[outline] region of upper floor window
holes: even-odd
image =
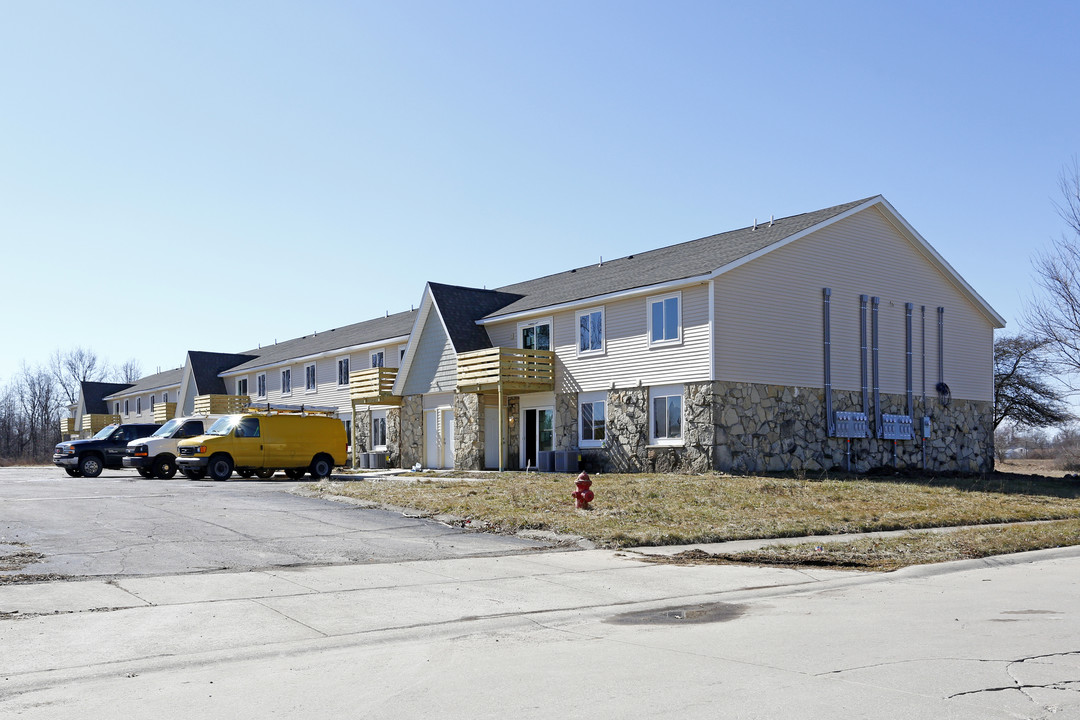
[[[243,396],[248,395],[248,378],[238,378],[236,384],[236,395]]]
[[[518,336],[519,348],[527,350],[551,350],[551,318],[525,323],[519,323],[518,328]]]
[[[169,399],[168,392],[164,392],[163,394],[163,398],[162,402],[167,403],[169,402]]]
[[[142,412],[142,406],[141,397],[137,397],[136,400],[136,414],[141,414]]]
[[[126,415],[130,414],[130,401],[127,399],[125,399],[124,404],[124,414]]]
[[[598,354],[604,352],[604,309],[600,308],[577,313],[577,318],[579,331],[578,348],[578,355],[593,353]]]
[[[120,404],[118,400],[114,405],[114,414],[119,415],[120,413]]]
[[[316,392],[316,365],[313,363],[305,366],[305,392]]]
[[[155,403],[156,397],[155,395],[151,395],[149,401],[149,408],[150,412],[154,412],[156,401]]]
[[[337,384],[340,386],[347,386],[349,383],[349,364],[350,362],[348,357],[338,359],[337,364]]]
[[[659,297],[652,297],[647,300],[648,313],[649,341],[651,345],[676,344],[681,341],[681,293],[675,293]]]
[[[372,353],[370,357],[371,361],[371,368],[384,367],[384,351],[377,351],[379,352]]]
[[[683,394],[682,386],[650,387],[650,444],[680,444],[683,440],[682,398]]]
[[[291,382],[291,368],[286,368],[281,371],[281,391],[282,395],[290,395],[292,391]]]
[[[260,398],[266,398],[266,377],[265,373],[259,373],[256,378],[256,396]]]

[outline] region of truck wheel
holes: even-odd
[[[233,470],[233,462],[229,456],[225,454],[219,454],[211,457],[207,466],[207,473],[212,480],[219,481],[226,481],[231,477]]]
[[[146,468],[137,468],[138,474],[142,477],[148,479],[153,477],[152,471]]]
[[[303,478],[307,471],[303,468],[298,468],[296,469],[287,469],[284,471],[287,477],[294,480],[299,480]]]
[[[329,477],[333,468],[333,459],[323,453],[315,457],[312,462],[310,468],[310,472],[313,478],[317,479],[321,479]]]
[[[177,469],[175,458],[170,455],[160,455],[155,460],[152,467],[153,476],[163,479],[170,479],[175,476]]]
[[[275,474],[275,470],[271,468],[267,468],[261,469],[255,472],[256,477],[262,479],[266,479],[270,478]]]
[[[68,476],[73,477],[80,477],[81,475],[78,469],[72,468],[64,468],[64,469]]]
[[[104,468],[101,458],[95,455],[88,455],[80,458],[79,465],[79,472],[83,477],[92,478],[98,477],[102,472]]]

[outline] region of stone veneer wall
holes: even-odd
[[[932,423],[931,438],[924,445],[920,440],[904,441],[827,438],[822,389],[716,381],[684,385],[684,446],[649,446],[648,387],[609,390],[607,408],[607,439],[604,447],[579,451],[591,470],[605,472],[705,472],[711,470],[741,473],[796,471],[819,472],[827,470],[863,473],[879,468],[979,473],[993,470],[993,403],[953,399],[949,406],[943,406],[935,396],[914,399],[914,417],[930,416]],[[577,447],[576,395],[564,394],[557,398],[560,412],[568,403],[574,406],[572,424],[566,416],[557,418],[557,449]],[[859,391],[833,391],[833,411],[862,411],[862,400]],[[906,396],[882,394],[882,414],[906,414]]]
[[[410,468],[417,463],[423,463],[423,396],[418,394],[404,396],[399,416],[400,431],[397,435],[400,439],[399,452],[400,466],[404,468]]]
[[[895,441],[872,438],[850,440],[828,437],[824,416],[824,391],[820,389],[724,382],[715,382],[716,452],[714,467],[720,470],[738,472],[801,470],[813,472],[825,470],[863,472],[885,467],[914,470],[923,468],[923,444],[919,441]],[[946,408],[933,396],[929,396],[924,406],[921,398],[915,398],[914,413],[916,419],[928,414],[932,421],[932,432],[925,448],[927,470],[973,473],[990,472],[993,468],[993,403],[954,399]],[[861,411],[863,405],[859,391],[833,391],[833,411]],[[906,396],[882,394],[882,414],[906,414]]]
[[[365,410],[354,413],[353,434],[353,468],[358,467],[358,462],[357,457],[359,453],[369,452],[370,446],[371,416],[370,410]]]
[[[387,410],[386,418],[387,452],[389,456],[388,463],[388,467],[402,467],[400,447],[401,447],[401,412],[399,408],[393,408]]]
[[[474,393],[459,393],[454,394],[454,464],[456,469],[473,470],[483,470],[485,463],[484,431],[485,421],[484,415],[485,409],[482,395]]]

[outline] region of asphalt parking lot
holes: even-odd
[[[33,562],[9,562],[0,575],[34,575],[46,579],[60,577],[118,577],[274,568],[296,566],[391,562],[509,554],[545,547],[543,543],[516,538],[462,531],[434,521],[293,494],[300,483],[277,476],[271,480],[189,481],[180,476],[170,480],[143,479],[133,470],[107,471],[95,479],[69,478],[60,468],[0,468],[0,558],[19,558]]]

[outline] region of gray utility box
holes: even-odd
[[[358,453],[356,457],[357,463],[357,468],[362,469],[369,469],[369,457],[368,453]]]
[[[366,467],[370,469],[387,469],[387,455],[384,453],[366,453],[367,457],[367,463]]]
[[[834,436],[848,438],[866,438],[870,436],[868,419],[866,414],[861,412],[838,412],[834,413]]]
[[[913,419],[911,416],[882,414],[882,436],[885,439],[896,440],[913,440],[915,436]]]

